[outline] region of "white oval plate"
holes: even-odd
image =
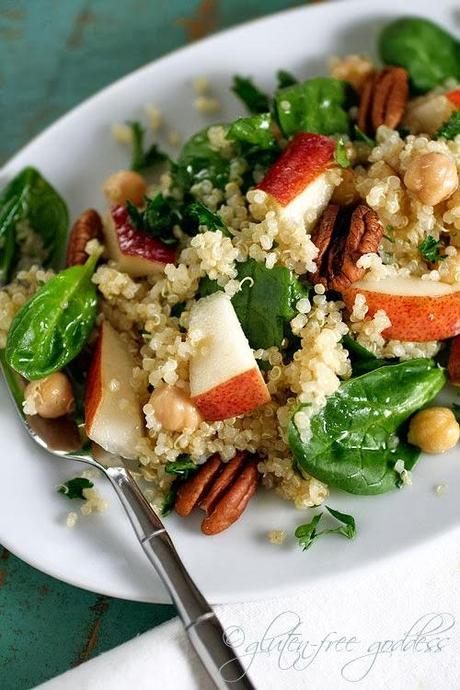
[[[99,185],[110,172],[126,166],[128,154],[110,136],[110,123],[142,117],[144,104],[154,102],[168,115],[170,126],[186,137],[206,124],[193,108],[192,78],[208,74],[223,105],[222,120],[230,120],[243,112],[229,88],[232,73],[252,74],[263,88],[273,88],[276,69],[285,68],[304,78],[326,72],[327,56],[351,53],[375,53],[376,36],[382,24],[402,13],[424,14],[457,31],[459,26],[458,0],[446,2],[388,0],[380,5],[367,2],[340,2],[288,11],[226,32],[179,51],[141,69],[120,80],[66,115],[15,156],[0,173],[0,185],[28,163],[37,166],[57,187],[69,204],[72,218],[89,206],[104,207]],[[310,513],[297,512],[292,506],[261,490],[241,520],[222,535],[208,539],[200,534],[198,516],[187,520],[168,517],[166,525],[198,585],[213,603],[277,595],[307,585],[311,579],[358,567],[448,530],[460,521],[458,506],[460,472],[458,451],[442,457],[424,457],[414,471],[414,486],[379,497],[358,497],[334,492],[327,503],[356,517],[360,533],[352,542],[333,536],[317,543],[311,551],[302,553],[291,538],[281,547],[271,545],[265,536],[269,530],[282,528],[291,534],[296,525],[311,518]],[[103,480],[98,483],[110,504],[108,513],[81,519],[74,529],[65,528],[65,514],[75,506],[56,493],[55,487],[83,469],[78,463],[56,460],[37,449],[22,430],[2,383],[0,387],[0,437],[1,459],[0,503],[0,543],[33,566],[76,586],[126,599],[167,603],[167,594],[148,564],[117,501]],[[442,498],[435,495],[434,486],[447,481],[449,491]]]

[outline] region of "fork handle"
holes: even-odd
[[[111,482],[128,516],[147,557],[157,572],[171,597],[191,643],[202,663],[218,690],[255,690],[244,669],[230,644],[226,642],[224,631],[216,615],[188,573],[177,552],[162,522],[146,500],[132,476],[124,467],[110,467],[103,470]]]

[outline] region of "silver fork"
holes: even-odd
[[[22,406],[22,394],[23,382],[2,360],[0,350],[0,362],[11,396],[24,427],[37,444],[57,457],[76,460],[99,469],[109,480],[122,504],[145,554],[163,582],[175,606],[191,643],[212,681],[219,690],[255,690],[236,654],[226,639],[224,631],[216,615],[190,576],[180,558],[162,522],[146,500],[122,459],[91,445],[80,431],[76,421],[70,417],[51,419],[25,415]]]

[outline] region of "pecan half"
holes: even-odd
[[[176,512],[183,517],[188,516],[195,507],[199,507],[205,511],[207,515],[203,521],[201,528],[203,533],[208,535],[216,534],[226,529],[240,517],[257,488],[258,478],[256,459],[249,459],[247,453],[239,453],[227,463],[223,463],[217,454],[208,459],[192,477],[181,485],[178,490],[175,505]]]
[[[402,120],[409,100],[409,90],[408,75],[405,69],[398,67],[387,67],[380,71],[371,73],[367,78],[362,89],[358,113],[358,125],[361,130],[369,134],[373,134],[379,126],[384,125],[395,130]]]
[[[92,239],[97,239],[102,240],[103,235],[102,228],[102,221],[98,212],[92,209],[88,209],[79,216],[72,227],[68,241],[66,263],[67,266],[80,265],[85,263],[88,257],[85,251],[86,243]]]
[[[383,235],[383,227],[376,213],[365,204],[341,208],[337,205],[331,204],[324,212],[312,233],[312,241],[319,249],[319,254],[316,260],[317,272],[311,275],[311,279],[314,284],[319,282],[329,289],[341,291],[362,277],[364,269],[358,267],[357,263],[362,255],[377,251]]]

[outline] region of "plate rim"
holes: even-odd
[[[220,30],[213,34],[168,52],[142,65],[111,82],[68,110],[42,130],[11,156],[0,168],[0,176],[7,175],[14,169],[18,158],[23,156],[32,147],[51,134],[69,119],[97,103],[98,99],[104,99],[109,92],[120,87],[124,83],[158,65],[167,62],[172,58],[194,51],[196,47],[216,43],[229,34],[236,34],[241,30],[246,30],[252,26],[273,22],[288,16],[318,14],[326,13],[344,4],[345,0],[331,0],[323,3],[289,8],[248,20]],[[95,592],[94,588],[75,579],[70,575],[64,578],[50,567],[41,565],[35,558],[25,555],[6,537],[0,536],[0,544],[18,558],[39,571],[62,582],[86,591]],[[402,550],[409,552],[428,544],[441,533],[427,537],[420,533],[409,545],[402,545],[393,551],[373,558],[371,563],[358,563],[346,569],[346,573],[361,569],[366,569],[384,560],[398,557]],[[240,593],[225,594],[225,601],[216,601],[211,598],[213,604],[218,604],[241,601],[250,601],[262,598],[272,598],[289,595],[299,590],[299,582],[280,585],[276,590],[273,586],[263,590],[259,596],[245,597]],[[429,0],[406,0],[407,4],[401,9],[401,14],[422,11],[430,6]],[[130,596],[129,601],[164,604],[172,603],[162,586],[162,596],[155,594],[154,599],[148,599],[144,596]],[[350,11],[357,12],[361,6],[368,8],[368,0],[348,0]],[[109,586],[97,590],[101,595],[128,600],[118,592],[113,592]],[[325,572],[315,578],[315,581],[337,577],[334,573]],[[458,524],[454,524],[442,530],[441,534],[447,534],[458,528]],[[452,6],[451,0],[440,0],[438,6]]]

